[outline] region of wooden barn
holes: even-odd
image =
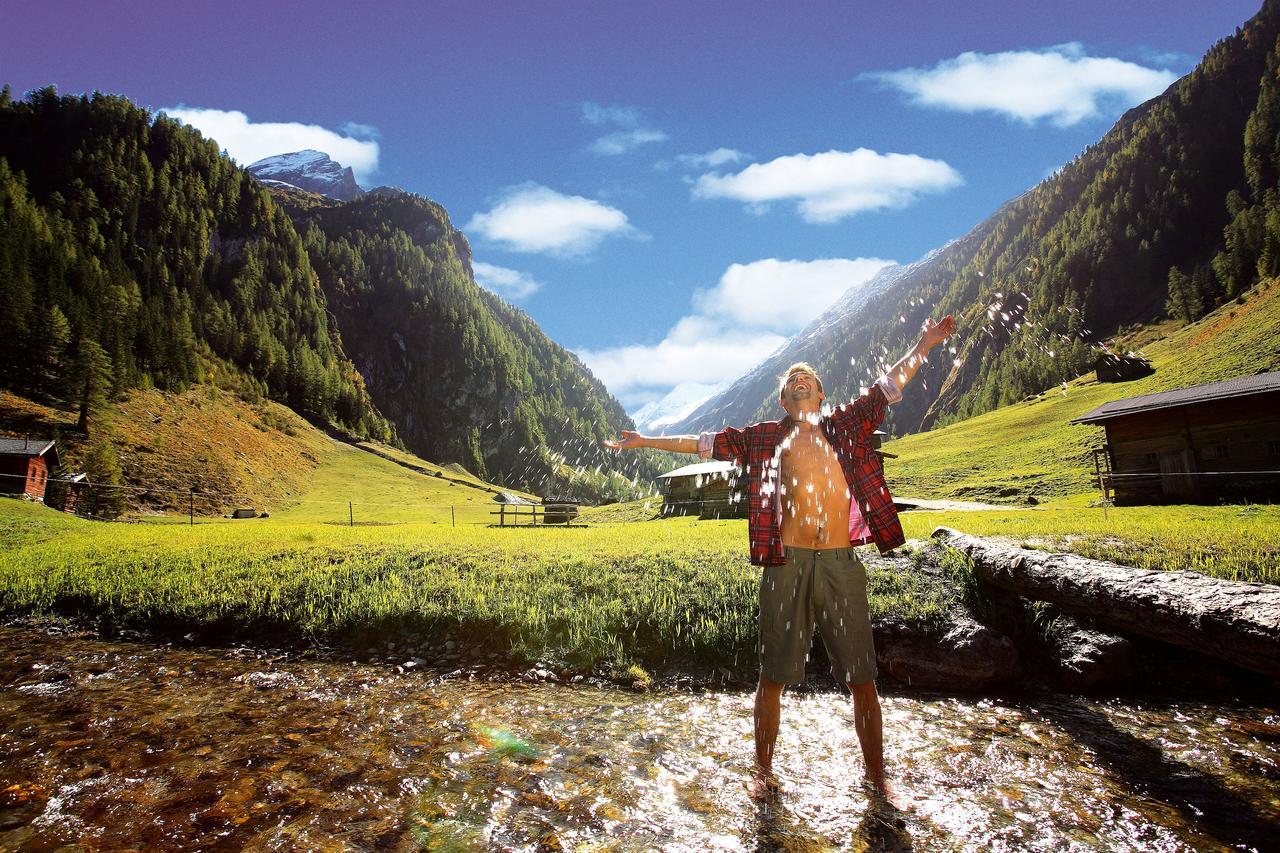
[[[59,459],[56,444],[51,440],[32,440],[25,438],[0,438],[0,493],[22,495],[32,500],[43,501],[46,485],[51,471],[57,467]]]
[[[558,495],[543,497],[543,524],[571,524],[579,515],[582,501],[568,496]]]
[[[1280,372],[1272,372],[1114,401],[1100,406],[1070,423],[1101,425],[1105,430],[1106,444],[1095,451],[1095,471],[1105,498],[1121,505],[1173,502],[1200,503],[1228,500],[1276,500],[1280,493],[1280,421]]]
[[[663,515],[685,515],[696,514],[704,518],[746,517],[748,509],[744,484],[739,485],[740,476],[732,462],[709,460],[688,465],[658,476],[659,488],[664,497]],[[732,493],[739,494],[739,500],[731,501]]]
[[[85,473],[81,472],[51,478],[47,485],[44,501],[50,507],[69,513],[75,513],[77,508],[90,484]]]

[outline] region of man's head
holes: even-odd
[[[801,412],[818,411],[825,396],[820,378],[809,364],[802,362],[792,365],[780,378],[779,401],[788,414],[794,417]]]

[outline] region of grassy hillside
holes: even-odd
[[[321,431],[282,405],[267,400],[251,401],[213,386],[199,386],[179,394],[137,389],[114,402],[104,414],[100,431],[117,450],[128,491],[127,509],[133,514],[186,513],[193,486],[195,515],[202,518],[218,517],[237,507],[250,507],[298,520],[349,522],[348,502],[352,502],[361,522],[384,522],[487,523],[497,488],[455,465],[439,466],[387,445],[367,441],[355,446]],[[46,437],[59,433],[66,470],[76,471],[88,448],[73,429],[76,413],[0,391],[0,433]]]
[[[1243,303],[1230,302],[1195,323],[1180,328],[1165,323],[1168,335],[1142,348],[1156,369],[1150,377],[1122,383],[1098,383],[1091,372],[1068,383],[1067,389],[1050,389],[1030,399],[938,429],[888,442],[883,449],[899,456],[886,461],[886,473],[894,494],[913,497],[971,499],[1018,504],[1097,492],[1090,448],[1103,444],[1102,428],[1068,423],[1073,419],[1108,401],[1272,370],[1280,370],[1280,289],[1276,280],[1264,280],[1244,296]],[[1134,346],[1154,333],[1149,328],[1137,333]]]

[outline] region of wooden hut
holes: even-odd
[[[47,483],[44,501],[50,507],[69,513],[74,513],[85,492],[90,486],[86,473],[80,472],[56,477],[51,477]]]
[[[711,460],[684,466],[658,476],[659,487],[664,497],[663,515],[683,515],[696,514],[704,518],[746,517],[748,510],[744,484],[739,482],[742,476],[731,462]]]
[[[43,501],[46,485],[51,471],[57,467],[59,459],[55,442],[51,440],[32,440],[25,438],[0,438],[0,493],[20,495],[32,500]]]
[[[579,515],[580,500],[566,496],[549,496],[543,498],[543,524],[571,524]]]
[[[1109,402],[1070,422],[1101,425],[1105,430],[1105,445],[1095,451],[1095,472],[1105,498],[1122,505],[1174,502],[1202,503],[1223,500],[1276,500],[1280,494],[1280,419],[1280,372],[1270,372]]]

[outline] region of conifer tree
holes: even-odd
[[[116,450],[108,440],[100,439],[94,442],[85,458],[84,465],[89,485],[82,500],[77,505],[77,513],[103,520],[116,519],[124,509],[124,492],[119,487],[124,479]]]
[[[111,361],[106,352],[96,341],[83,336],[77,346],[76,357],[70,372],[70,391],[79,406],[78,430],[86,435],[90,435],[90,424],[95,421],[108,402],[108,396],[112,378]]]
[[[1200,296],[1192,286],[1190,279],[1179,268],[1173,267],[1169,269],[1168,280],[1168,300],[1166,304],[1166,309],[1169,314],[1185,322],[1192,322],[1200,316],[1201,312]]]

